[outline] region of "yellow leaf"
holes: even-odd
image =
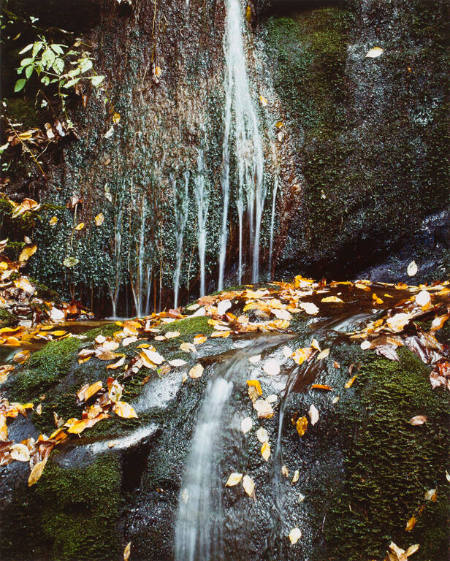
[[[2,413],[0,413],[0,441],[4,442],[8,440],[8,435],[7,422],[6,415]]]
[[[169,331],[165,333],[166,340],[167,339],[176,338],[180,336],[180,332],[178,331]]]
[[[104,215],[102,213],[98,213],[100,214],[96,215],[94,219],[95,221],[96,226],[101,226],[103,224],[104,220]]]
[[[384,51],[383,48],[377,46],[372,48],[366,53],[365,57],[368,58],[376,58],[380,56]]]
[[[85,401],[86,401],[91,397],[97,393],[103,386],[102,381],[98,381],[90,385],[86,384],[78,391],[77,396],[80,402]]]
[[[60,337],[66,334],[67,332],[64,330],[58,330],[49,332],[51,335],[58,337]]]
[[[357,375],[355,375],[347,381],[344,386],[345,388],[346,389],[350,389],[357,377]]]
[[[267,461],[270,457],[271,452],[271,448],[269,442],[265,441],[267,442],[264,442],[261,448],[261,454],[264,460]]]
[[[114,112],[112,116],[112,119],[114,124],[118,124],[120,121],[121,117],[119,113],[115,112]]]
[[[257,380],[247,380],[247,382],[246,382],[249,388],[255,388],[255,392],[257,396],[261,396],[262,394],[262,390],[260,382]]]
[[[124,561],[129,561],[130,557],[131,549],[131,542],[129,542],[126,546],[123,553],[123,557]]]
[[[302,534],[300,529],[298,527],[294,527],[290,532],[288,537],[292,545],[296,544],[301,537]]]
[[[215,331],[211,333],[210,337],[213,338],[227,338],[229,337],[231,332],[229,331]]]
[[[13,358],[13,361],[20,364],[24,363],[30,356],[31,352],[28,350],[23,350],[16,353]]]
[[[234,473],[231,473],[225,485],[225,486],[230,487],[234,486],[240,483],[242,479],[243,475],[241,473],[237,473],[233,472]]]
[[[299,365],[300,365],[311,356],[313,350],[310,346],[306,348],[300,348],[293,352],[291,356],[295,362]]]
[[[138,417],[133,407],[127,403],[122,401],[118,401],[118,402],[114,404],[113,409],[114,412],[119,416],[123,418],[136,418]]]
[[[298,418],[296,424],[296,429],[299,436],[302,437],[305,433],[307,429],[308,423],[308,419],[304,416]]]
[[[338,297],[334,296],[328,296],[330,297],[326,297],[322,298],[321,302],[328,303],[344,303],[342,299]]]
[[[268,438],[268,433],[266,429],[262,427],[261,427],[256,431],[256,435],[258,439],[262,444],[268,441],[269,437]]]
[[[415,544],[410,546],[409,546],[406,552],[406,556],[407,558],[409,557],[419,550],[420,546],[419,544]]]
[[[299,470],[296,470],[294,473],[293,479],[292,479],[291,483],[294,484],[299,480]]]
[[[416,524],[417,520],[415,516],[412,516],[408,521],[405,528],[405,531],[409,532],[412,531]]]
[[[79,231],[83,229],[85,227],[85,223],[84,222],[80,222],[75,228],[75,230]]]
[[[21,252],[19,256],[19,262],[26,262],[37,250],[37,245],[33,245],[31,246],[25,247]]]
[[[253,425],[252,419],[249,417],[247,417],[241,421],[241,431],[245,434],[251,430]]]
[[[266,400],[262,399],[257,399],[253,404],[254,409],[257,411],[258,418],[272,418],[274,414],[274,411],[270,403]]]
[[[437,498],[437,493],[436,489],[431,489],[427,491],[426,491],[424,496],[425,500],[429,501],[436,502]]]
[[[54,216],[49,220],[49,224],[52,226],[56,225],[58,221],[58,217]]]
[[[122,366],[125,362],[125,356],[124,356],[121,358],[116,362],[112,364],[106,366],[107,369],[116,369]]]
[[[29,294],[33,294],[35,292],[35,288],[29,281],[26,277],[20,277],[19,279],[15,280],[14,281],[15,286],[20,289]]]
[[[48,458],[45,459],[37,463],[32,469],[28,479],[28,485],[29,487],[35,484],[40,478],[42,474],[46,464]]]
[[[193,342],[194,345],[200,345],[207,341],[207,337],[204,336],[200,334],[194,337]]]
[[[261,105],[265,107],[266,105],[267,107],[268,102],[266,98],[264,96],[260,95],[259,98]]]
[[[196,364],[195,366],[191,368],[189,372],[189,376],[194,379],[200,378],[203,374],[204,369],[202,365],[200,364]]]
[[[253,498],[255,497],[255,493],[254,488],[255,490],[255,485],[253,479],[247,475],[244,475],[242,483],[243,483],[243,487],[245,491],[249,497]]]
[[[317,360],[321,360],[328,357],[330,353],[330,349],[328,348],[323,350],[317,355],[316,361]]]

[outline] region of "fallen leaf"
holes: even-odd
[[[124,365],[126,356],[124,356],[121,358],[116,362],[112,364],[106,366],[107,369],[116,369]]]
[[[289,471],[286,465],[283,465],[281,469],[281,472],[284,477],[288,478],[289,476]]]
[[[269,418],[273,417],[274,413],[274,411],[270,403],[263,399],[257,399],[253,404],[254,409],[257,411],[258,418]]]
[[[247,380],[247,385],[249,388],[249,395],[252,401],[255,401],[258,397],[262,395],[262,390],[260,382],[257,380]]]
[[[268,433],[266,429],[262,427],[260,427],[256,432],[257,439],[262,443],[264,443],[268,441],[269,439]]]
[[[180,332],[178,331],[169,331],[165,333],[166,340],[167,339],[176,338],[180,336]]]
[[[425,500],[428,501],[436,502],[437,498],[437,490],[435,489],[429,489],[431,490],[427,490],[424,495]]]
[[[218,313],[220,315],[224,315],[232,306],[231,301],[229,300],[223,300],[221,301],[220,301],[217,307]]]
[[[225,486],[230,487],[234,486],[240,483],[243,477],[243,474],[234,472],[232,473],[231,473],[225,485]]]
[[[168,361],[168,364],[173,367],[181,367],[187,364],[187,362],[182,359],[174,359]]]
[[[304,416],[297,418],[296,424],[295,424],[298,435],[301,437],[305,434],[306,430],[307,430],[308,422],[307,418]]]
[[[296,544],[301,537],[302,535],[301,531],[298,527],[294,527],[290,532],[288,536],[290,541],[292,545]]]
[[[344,385],[345,389],[347,389],[351,388],[358,375],[355,375],[349,379]]]
[[[189,372],[189,376],[194,379],[199,378],[203,375],[204,368],[203,367],[201,364],[196,364],[195,366],[191,368]]]
[[[330,297],[326,297],[322,298],[321,302],[326,303],[344,303],[344,301],[340,298],[336,296],[328,296]]]
[[[114,413],[123,418],[136,418],[138,417],[134,409],[131,405],[127,403],[122,401],[118,401],[118,402],[114,404],[113,409]]]
[[[265,441],[267,442],[264,442],[261,448],[261,454],[264,460],[267,461],[270,457],[271,452],[271,448],[269,442]]]
[[[42,475],[44,469],[48,458],[45,458],[45,459],[35,464],[29,476],[28,481],[28,485],[29,487],[35,484],[39,480]]]
[[[295,470],[293,478],[291,482],[293,484],[295,484],[299,479],[299,470]]]
[[[80,402],[86,401],[100,390],[102,389],[103,385],[101,381],[98,381],[90,385],[86,384],[78,391],[77,396]]]
[[[156,351],[155,351],[148,349],[142,349],[142,353],[153,363],[158,365],[162,364],[165,360],[165,358],[160,354]]]
[[[31,245],[33,246],[26,247],[22,250],[19,256],[19,262],[23,263],[27,261],[37,250],[37,245]]]
[[[242,484],[245,491],[249,497],[253,498],[255,497],[255,493],[254,488],[255,490],[255,485],[253,480],[250,476],[246,475],[243,478]]]
[[[377,46],[372,48],[366,53],[365,58],[376,58],[383,54],[384,50],[383,48]]]
[[[23,444],[13,444],[10,449],[10,454],[13,459],[17,461],[26,462],[30,461],[30,453],[27,447]]]
[[[427,422],[427,417],[423,415],[418,415],[413,417],[407,422],[410,424],[414,426],[417,426],[422,425]]]
[[[81,222],[74,228],[76,231],[80,231],[85,227],[85,223],[83,222]]]
[[[58,217],[54,216],[49,220],[49,225],[53,226],[57,224],[58,220]]]
[[[407,275],[411,277],[416,275],[418,271],[418,269],[417,265],[415,261],[411,261],[408,266],[407,269]]]
[[[313,350],[310,346],[306,348],[300,348],[293,352],[291,356],[294,361],[299,365],[301,365],[305,360],[309,359],[313,352]]]
[[[131,552],[131,542],[129,542],[124,549],[123,556],[124,561],[129,561]]]
[[[416,295],[415,300],[418,305],[422,307],[426,306],[430,303],[431,299],[429,292],[425,290],[422,290]]]
[[[323,384],[312,384],[311,387],[313,389],[318,389],[326,391],[332,391],[333,388],[331,386]]]
[[[415,526],[417,522],[417,520],[415,516],[412,516],[408,521],[405,528],[405,531],[409,532],[412,531]]]
[[[314,426],[318,421],[319,419],[319,412],[317,408],[312,404],[309,409],[308,414],[310,418],[311,424],[312,425]]]
[[[300,302],[299,301],[298,306],[300,308],[304,311],[309,315],[316,315],[319,313],[319,309],[314,303],[306,302]]]
[[[328,357],[330,353],[330,349],[328,348],[323,350],[317,355],[316,360],[321,360]]]
[[[208,338],[203,335],[199,334],[194,337],[193,342],[194,345],[200,345],[206,342]]]
[[[263,369],[267,374],[272,375],[278,375],[280,372],[280,365],[277,359],[269,359],[264,363],[263,368]]]
[[[251,430],[253,425],[252,419],[249,417],[245,417],[241,422],[241,431],[245,434]]]
[[[100,214],[96,215],[94,219],[95,221],[96,226],[101,226],[104,222],[104,217],[103,213],[98,213]]]
[[[230,336],[231,332],[229,331],[213,331],[210,336],[212,338],[227,338]]]

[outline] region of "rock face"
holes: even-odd
[[[381,260],[414,230],[425,216],[441,209],[446,205],[444,24],[445,2],[415,0],[392,3],[365,0],[361,2],[258,2],[250,9],[244,33],[251,93],[256,105],[264,147],[266,200],[262,223],[261,274],[269,276],[268,265],[279,277],[303,270],[315,275],[346,276]],[[86,91],[87,107],[74,106],[70,112],[81,139],[63,142],[48,161],[48,177],[45,183],[34,170],[16,166],[9,189],[50,203],[33,232],[41,250],[32,261],[33,274],[50,287],[60,288],[69,282],[86,299],[90,294],[99,312],[110,313],[107,298],[117,301],[122,314],[132,314],[132,293],[141,292],[143,301],[158,307],[172,304],[179,224],[174,219],[182,205],[180,194],[188,183],[187,223],[181,253],[181,299],[198,291],[199,280],[197,184],[203,181],[207,193],[206,277],[209,290],[215,288],[222,214],[222,186],[224,123],[224,53],[222,44],[226,3],[181,0],[171,3],[88,1],[76,8],[82,21],[75,20],[94,59],[96,71],[107,76],[103,93]],[[235,282],[238,243],[235,162],[231,159],[232,185],[227,263],[228,283]],[[64,9],[39,12],[45,25],[62,26],[73,4],[64,2]],[[18,96],[9,100],[17,119],[24,119],[26,101]],[[68,272],[62,264],[66,256],[78,258],[80,263]],[[75,212],[65,206],[72,195],[82,199]],[[102,227],[96,227],[92,218],[101,211],[106,218]],[[72,236],[74,221],[85,221],[86,228]],[[365,56],[373,46],[384,50],[376,59]],[[7,70],[14,67],[16,51],[9,51]],[[27,3],[17,1],[10,6],[18,11],[27,9]],[[55,213],[60,218],[56,229],[47,223]],[[274,231],[272,260],[269,254],[271,223]],[[244,251],[244,269],[251,266],[250,255]],[[111,114],[120,114],[120,121],[114,124]]]
[[[125,398],[133,402],[139,419],[107,419],[67,445],[56,448],[37,485],[27,488],[28,466],[17,461],[0,469],[0,557],[6,561],[80,561],[84,559],[107,561],[119,558],[126,543],[132,542],[132,559],[139,561],[180,561],[175,555],[175,533],[180,531],[180,504],[189,504],[194,488],[187,485],[189,461],[197,459],[194,443],[212,384],[221,377],[233,386],[220,413],[216,405],[208,411],[211,424],[221,418],[200,451],[204,461],[213,448],[217,456],[203,473],[197,491],[204,491],[202,509],[192,510],[193,521],[204,515],[209,528],[221,528],[220,537],[211,531],[206,542],[215,559],[246,561],[321,561],[325,554],[339,561],[382,559],[391,539],[402,546],[420,542],[419,561],[444,559],[446,546],[445,521],[446,413],[448,402],[443,389],[431,390],[427,368],[408,351],[400,352],[400,362],[393,362],[362,351],[359,346],[342,343],[337,324],[334,331],[316,333],[320,344],[331,348],[330,355],[315,372],[305,372],[286,359],[286,345],[291,350],[308,344],[311,334],[299,325],[295,336],[266,335],[237,341],[211,339],[199,348],[199,360],[205,368],[202,378],[182,381],[182,370],[176,369],[161,378],[155,376],[144,386],[127,386]],[[109,375],[98,363],[77,365],[76,354],[61,341],[50,345],[6,387],[10,399],[38,399],[42,389],[21,382],[38,376],[47,383],[42,416],[14,420],[9,429],[15,440],[51,430],[52,420],[45,412],[55,406],[62,415],[77,415],[71,388]],[[259,419],[249,397],[246,379],[260,379],[264,398],[273,395],[274,417]],[[422,506],[424,491],[437,487],[437,502],[427,502],[412,533],[405,537],[404,524]],[[250,476],[255,484],[254,498],[247,495],[242,486],[224,487],[232,471]],[[265,427],[271,455],[264,461],[256,431]],[[350,366],[361,364],[357,381],[349,390],[344,388]],[[300,438],[292,422],[305,415],[309,422],[306,433]],[[406,420],[425,411],[428,418],[426,425],[413,428]],[[280,374],[268,375],[262,367],[272,358],[280,364]],[[174,338],[165,349],[166,357],[175,356],[180,342]],[[333,387],[332,391],[304,390],[313,381]],[[57,378],[52,377],[54,347],[60,346]],[[287,536],[294,527],[302,531],[301,539],[293,546]],[[240,422],[246,417],[252,417],[252,429],[243,435]],[[192,548],[193,559],[209,559]],[[254,364],[247,360],[257,352],[262,358]],[[318,411],[318,420],[310,414],[312,404]],[[295,390],[285,396],[286,382]]]

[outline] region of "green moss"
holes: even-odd
[[[109,323],[111,324],[106,324],[97,328],[92,329],[88,331],[83,334],[89,341],[93,341],[97,336],[102,335],[106,337],[112,336],[115,332],[120,330],[120,327],[114,323]]]
[[[447,454],[446,435],[446,417],[449,401],[445,392],[432,390],[428,380],[429,369],[407,350],[401,350],[399,363],[378,358],[366,362],[361,369],[354,391],[360,396],[358,406],[350,409],[344,403],[340,408],[342,430],[348,439],[345,479],[327,519],[326,533],[329,549],[336,561],[364,561],[383,558],[390,540],[405,548],[412,543],[420,543],[421,547],[416,556],[417,561],[437,561],[445,558],[446,544],[446,491],[445,474]],[[418,516],[418,510],[424,502],[424,492],[431,488],[438,488],[438,502],[428,502],[422,515]],[[407,423],[410,417],[425,414],[428,418],[426,425],[413,427]],[[414,515],[418,517],[418,522],[411,534],[404,531],[407,520]]]
[[[190,317],[163,325],[161,331],[163,334],[169,331],[176,331],[180,332],[180,337],[184,337],[184,338],[188,335],[193,335],[200,334],[207,335],[213,332],[213,328],[208,323],[208,318],[203,316],[204,317]]]
[[[0,308],[0,328],[7,327],[9,327],[17,325],[18,321],[17,317],[13,314],[4,308]]]
[[[2,520],[2,535],[0,541],[0,555],[2,559],[14,560],[32,557],[36,559],[47,559],[57,561],[80,561],[85,559],[101,561],[115,560],[119,558],[119,549],[117,525],[119,515],[121,474],[118,458],[110,453],[99,457],[89,466],[61,468],[50,459],[41,478],[33,488],[27,488],[25,481],[17,485],[13,500],[7,510],[8,516]]]
[[[79,348],[81,343],[78,338],[69,337],[58,341],[52,341],[48,343],[40,350],[34,353],[24,367],[18,374],[11,389],[11,394],[14,399],[26,401],[35,399],[40,395],[44,393],[66,375],[71,365],[76,358],[76,353]]]

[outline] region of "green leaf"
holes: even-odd
[[[16,92],[16,93],[22,90],[24,87],[26,83],[26,79],[18,79],[14,87],[14,92]]]
[[[25,72],[26,79],[29,79],[33,72],[34,66],[32,65],[30,65],[26,67]]]
[[[20,65],[20,66],[24,67],[29,65],[34,62],[34,57],[28,57],[30,58],[25,58],[21,60]]]
[[[25,53],[32,49],[33,48],[33,44],[30,44],[28,45],[23,49],[19,52],[20,55]]]
[[[64,63],[63,59],[57,57],[53,63],[53,68],[58,75],[60,75],[63,73],[64,67]]]
[[[65,45],[59,44],[52,44],[50,46],[55,53],[59,54],[63,54],[63,47],[65,47]]]
[[[90,59],[84,58],[79,60],[79,67],[82,73],[83,73],[89,70],[93,67],[92,61]]]
[[[48,76],[44,75],[41,79],[41,81],[44,85],[48,86],[50,82],[50,78]]]
[[[42,55],[41,59],[44,66],[45,67],[50,68],[52,65],[56,57],[55,53],[49,48],[46,48]]]
[[[71,80],[70,80],[64,84],[63,85],[64,88],[69,88],[73,86],[77,83],[78,83],[80,79],[79,78],[75,78]]]
[[[35,42],[33,46],[32,56],[35,57],[42,48],[43,46],[43,44],[40,40],[39,42]]]
[[[91,76],[90,78],[91,82],[94,87],[98,87],[103,81],[105,78],[105,76],[101,75],[97,75],[99,76]]]
[[[67,75],[70,77],[74,77],[80,74],[81,73],[81,69],[78,67],[68,72]]]

